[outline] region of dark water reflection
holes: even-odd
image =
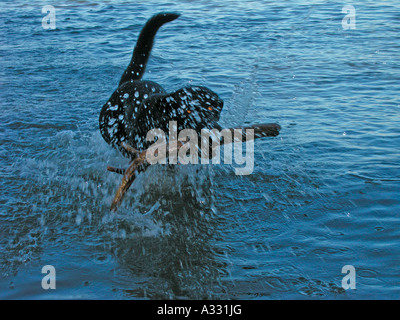
[[[116,237],[112,243],[112,252],[122,266],[129,270],[136,277],[153,278],[142,288],[144,296],[152,298],[183,298],[206,299],[215,298],[220,285],[220,277],[225,273],[224,268],[225,264],[216,246],[215,239],[219,232],[218,227],[223,220],[216,215],[215,209],[214,198],[210,190],[211,180],[207,179],[201,183],[193,183],[188,176],[182,181],[176,181],[176,172],[172,169],[167,174],[171,181],[162,181],[166,183],[171,182],[171,190],[164,190],[160,191],[157,185],[150,184],[145,192],[139,197],[138,201],[143,206],[153,206],[147,213],[160,228],[161,235],[155,237],[150,234],[154,232],[154,227],[150,230],[142,226],[140,232],[135,227],[131,220],[123,216],[115,220],[112,228],[122,235]],[[135,291],[134,296],[138,296]]]

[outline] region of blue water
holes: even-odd
[[[41,22],[43,1],[18,1],[2,1],[0,25],[1,44],[0,183],[0,299],[156,299],[160,298],[269,299],[398,299],[400,295],[400,64],[400,6],[397,1],[353,1],[356,10],[356,29],[343,30],[343,2],[305,1],[162,1],[56,1],[56,30],[43,30]],[[117,213],[110,213],[109,206],[121,177],[106,170],[107,165],[126,166],[128,161],[103,141],[98,130],[98,117],[101,108],[115,89],[121,75],[128,63],[139,31],[149,17],[160,11],[180,12],[182,17],[160,28],[145,76],[171,91],[189,84],[206,86],[218,93],[225,102],[222,124],[228,126],[277,121],[282,127],[280,136],[255,141],[255,167],[252,175],[236,176],[233,165],[181,166],[175,169],[153,166],[135,181]],[[56,290],[42,290],[43,265],[53,265],[56,270]],[[356,270],[356,289],[342,289],[342,268],[351,264]]]

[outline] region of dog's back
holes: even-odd
[[[125,141],[128,136],[126,119],[130,119],[134,116],[135,108],[139,108],[143,106],[144,101],[154,94],[166,93],[161,86],[154,82],[141,80],[145,70],[153,45],[155,36],[159,28],[166,23],[174,20],[180,16],[174,13],[159,13],[148,20],[141,31],[134,49],[131,61],[121,77],[118,88],[111,96],[100,112],[99,123],[100,132],[106,142],[124,151],[121,147],[121,143]],[[126,110],[129,105],[129,110]]]

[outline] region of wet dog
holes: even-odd
[[[152,81],[142,80],[157,31],[164,24],[177,19],[180,15],[173,13],[160,13],[149,19],[143,28],[138,38],[130,63],[122,76],[118,87],[101,110],[99,121],[99,125],[101,133],[106,142],[118,148],[126,155],[125,149],[120,145],[124,142],[140,151],[146,149],[150,143],[146,141],[146,135],[152,129],[158,128],[167,132],[169,121],[177,121],[177,131],[188,128],[195,129],[199,134],[202,128],[215,129],[220,128],[218,123],[223,106],[223,102],[216,93],[205,87],[199,86],[191,86],[180,89],[172,93],[168,93],[158,84]]]
[[[160,85],[152,81],[142,80],[156,34],[161,26],[178,18],[179,14],[171,13],[160,13],[149,19],[141,31],[134,49],[132,58],[119,83],[118,87],[100,111],[99,125],[101,133],[105,141],[120,150],[126,156],[131,158],[132,162],[126,170],[108,166],[108,170],[124,174],[122,181],[111,205],[111,210],[116,210],[122,199],[138,173],[144,171],[149,165],[146,159],[148,148],[153,142],[146,141],[149,130],[158,129],[168,133],[170,123],[177,124],[174,130],[179,131],[186,129],[194,129],[199,136],[203,128],[222,130],[218,123],[223,106],[223,101],[211,90],[202,86],[188,86],[168,94]],[[251,130],[253,139],[258,138],[278,135],[280,128],[279,124],[269,123],[250,126],[246,128],[238,128],[241,132],[245,131],[244,136],[247,140],[247,128]],[[231,143],[230,139],[223,139],[225,143]],[[235,131],[238,129],[230,128],[225,130]]]

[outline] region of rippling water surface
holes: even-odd
[[[397,1],[360,1],[351,3],[356,7],[356,30],[343,30],[342,2],[206,1],[77,1],[56,1],[56,30],[44,30],[41,26],[43,1],[2,1],[0,25],[1,42],[0,185],[0,299],[68,299],[72,298],[107,299],[183,298],[250,299],[368,299],[391,299],[400,297],[400,150],[400,7]],[[151,15],[161,11],[179,12],[183,16],[160,29],[145,76],[171,90],[190,84],[204,85],[218,93],[225,102],[222,123],[227,126],[276,121],[282,126],[281,136],[255,141],[255,171],[249,176],[237,176],[232,166],[192,166],[175,169],[153,166],[136,180],[117,213],[110,213],[109,206],[121,177],[105,170],[107,165],[126,166],[128,161],[103,141],[98,130],[98,116],[101,108],[114,90],[128,62],[140,28]],[[52,264],[56,269],[57,290],[42,290],[41,267]],[[356,268],[356,290],[344,290],[341,284],[345,264]]]

